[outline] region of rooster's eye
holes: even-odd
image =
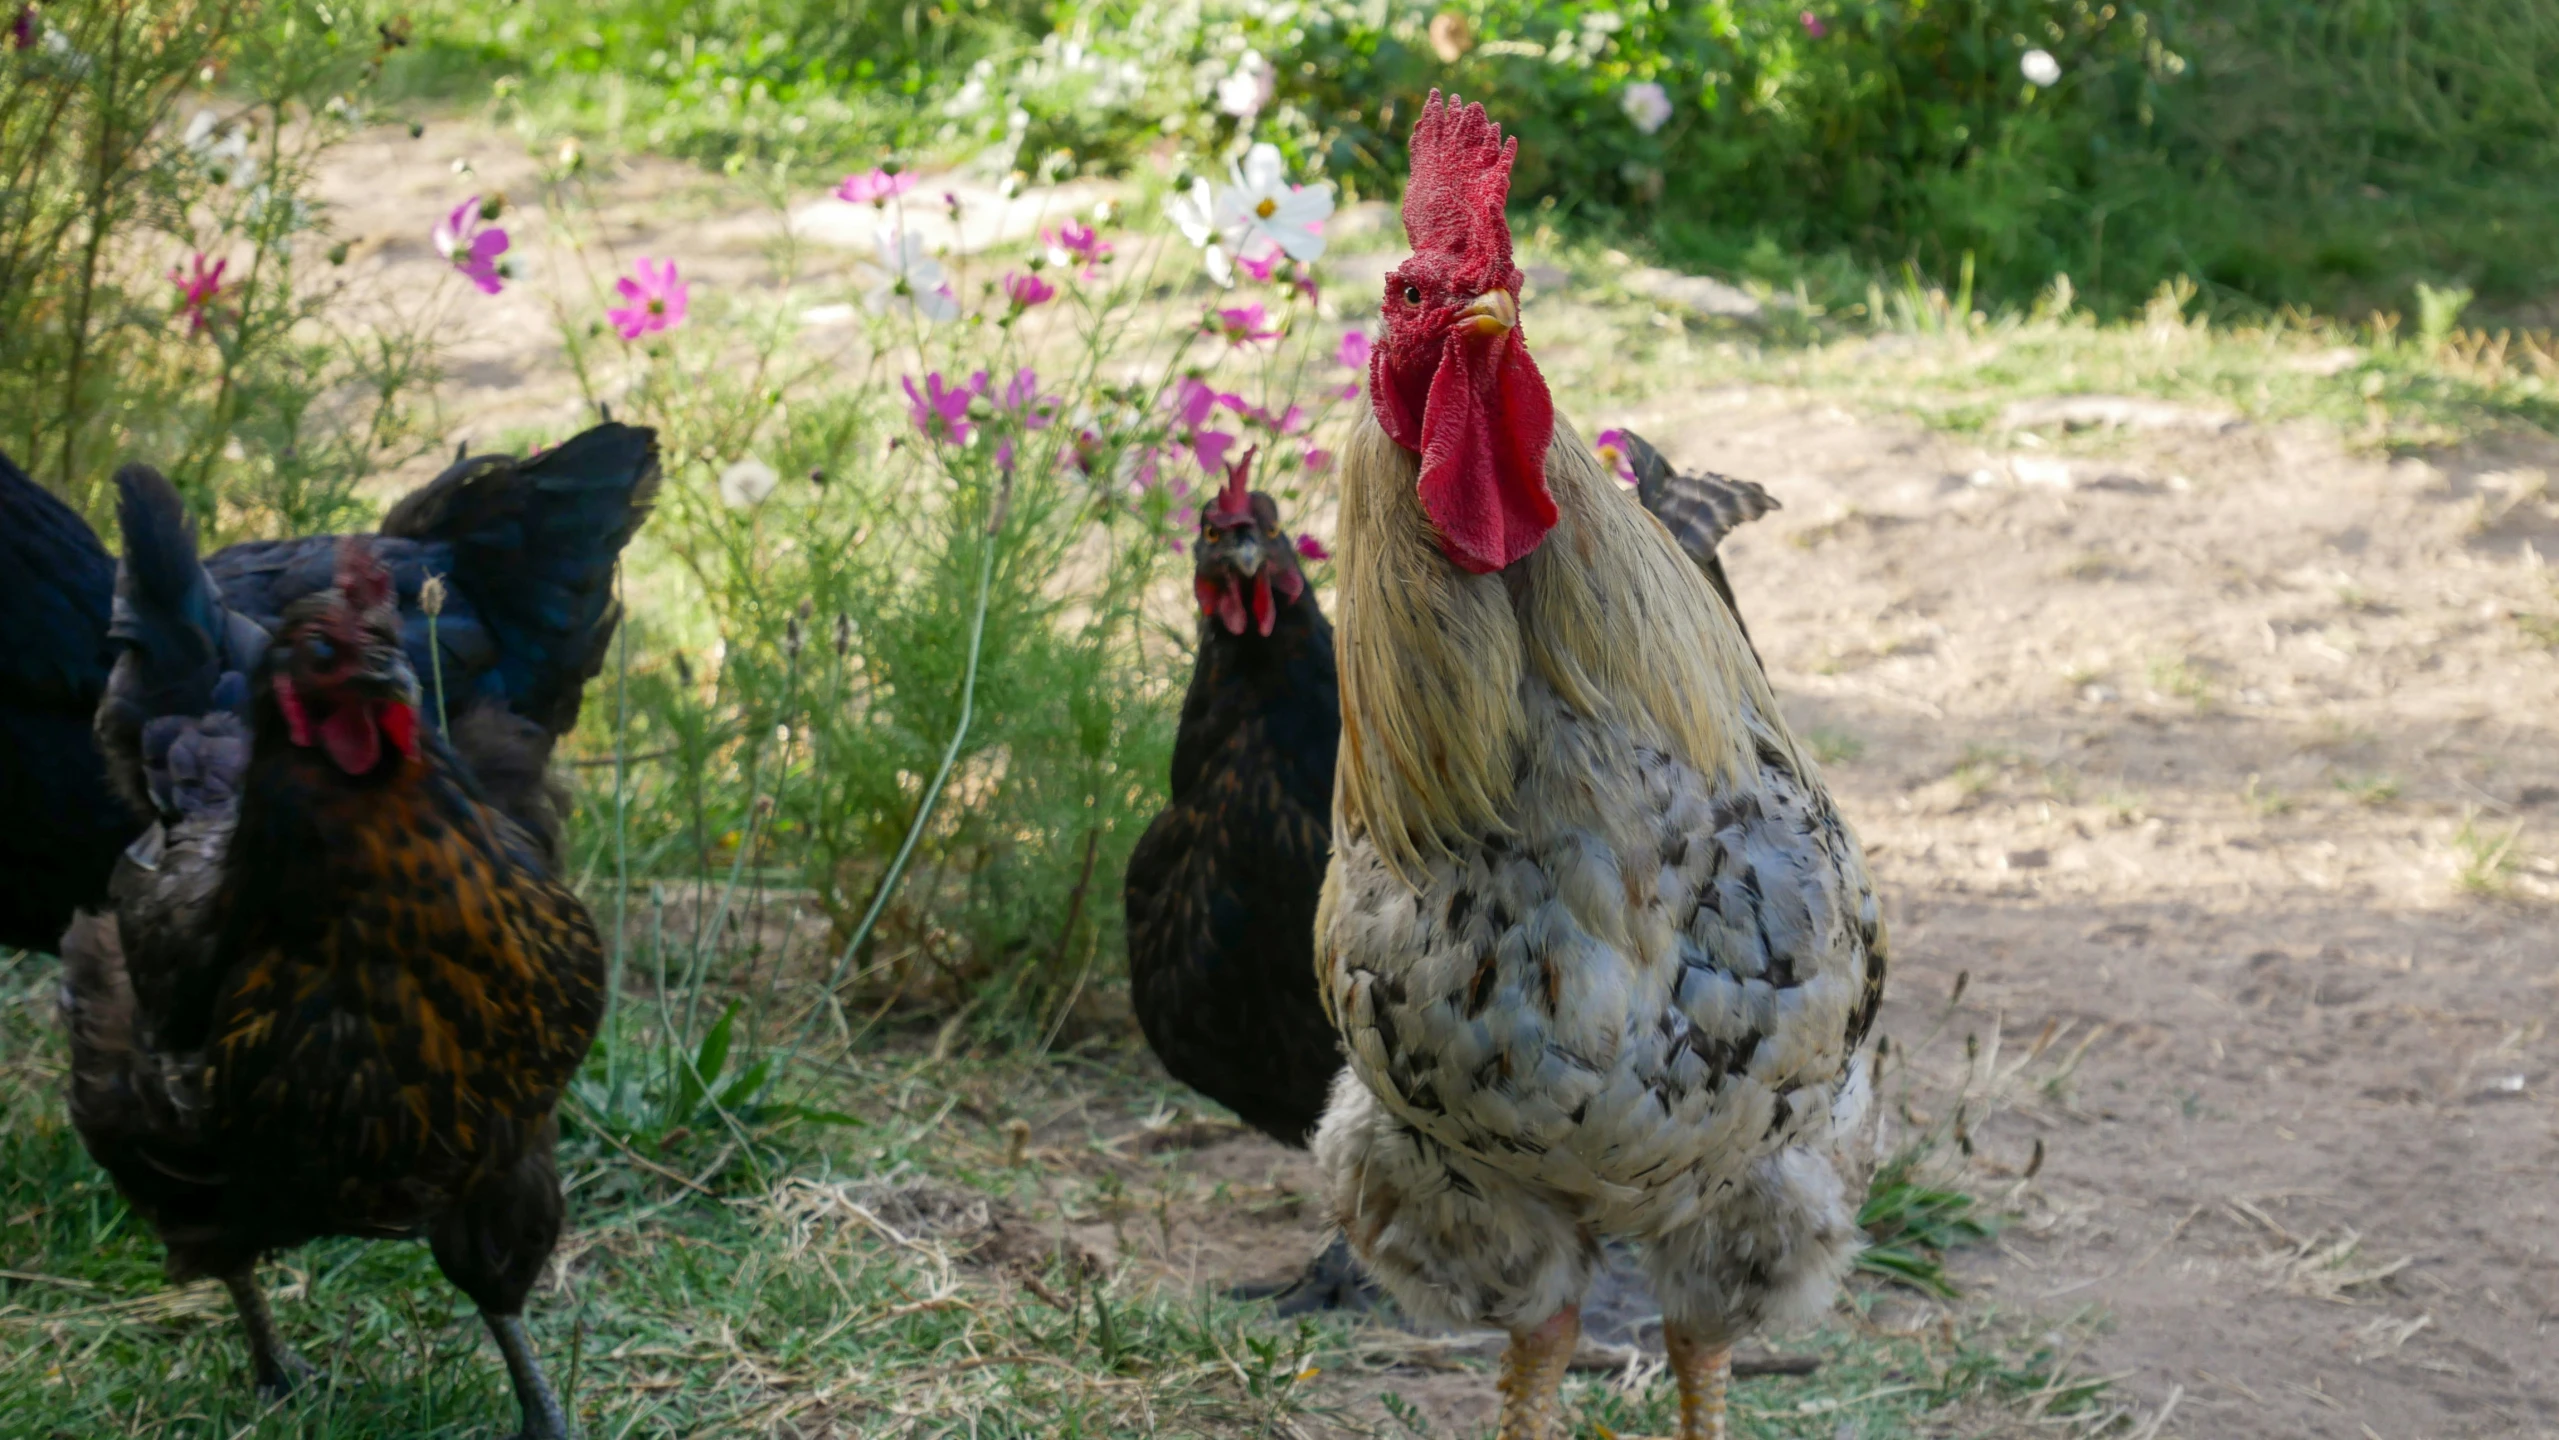
[[[314,636],[306,642],[306,653],[313,664],[324,667],[332,664],[337,656],[337,648],[332,642],[325,638]]]
[[[1422,297],[1419,288],[1409,284],[1404,288],[1403,297],[1407,304],[1420,304]]]

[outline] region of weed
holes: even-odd
[[[1815,727],[1806,733],[1805,740],[1811,747],[1816,760],[1825,765],[1832,765],[1852,762],[1862,757],[1866,749],[1865,742],[1853,733],[1831,727]]]
[[[2357,804],[2372,808],[2379,808],[2395,802],[2400,797],[2401,789],[2398,779],[2384,772],[2360,776],[2340,776],[2335,782],[2337,788]]]
[[[2254,814],[2262,818],[2274,818],[2291,812],[2295,807],[2295,801],[2288,795],[2265,784],[2260,775],[2251,772],[2244,784],[2241,796],[2242,803]]]
[[[2502,895],[2509,890],[2522,867],[2523,858],[2518,848],[2522,827],[2520,823],[2494,834],[2480,825],[2476,809],[2466,809],[2451,842],[2455,863],[2455,883],[2461,891],[2476,895]]]
[[[2183,657],[2163,657],[2152,660],[2148,668],[2149,683],[2156,692],[2188,701],[2199,712],[2211,709],[2215,700],[2215,691],[2211,681],[2190,659]]]

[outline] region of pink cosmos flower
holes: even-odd
[[[1337,349],[1336,356],[1337,362],[1346,368],[1364,371],[1369,366],[1371,351],[1371,341],[1364,330],[1354,329],[1345,332]]]
[[[173,267],[167,278],[181,291],[181,307],[188,320],[190,336],[207,330],[211,317],[211,306],[222,291],[222,276],[227,266],[227,259],[215,261],[208,270],[205,255],[199,251],[192,257],[192,275],[183,267]]]
[[[1049,249],[1052,263],[1063,265],[1080,261],[1084,267],[1081,273],[1088,280],[1097,277],[1097,266],[1111,258],[1113,247],[1101,241],[1095,229],[1072,220],[1068,220],[1053,230],[1042,233],[1041,240]]]
[[[1232,345],[1241,346],[1272,341],[1279,337],[1280,331],[1271,324],[1263,306],[1257,302],[1245,306],[1220,309],[1213,312],[1204,327],[1209,333],[1222,336]]]
[[[1327,449],[1309,446],[1304,453],[1303,463],[1309,474],[1320,474],[1329,469],[1333,461],[1333,456]],[[1316,558],[1328,558],[1320,556]]]
[[[1009,475],[1015,472],[1016,465],[1016,457],[1014,441],[1008,437],[1000,442],[994,456],[995,463],[1000,472]]]
[[[624,307],[607,309],[606,316],[624,340],[630,341],[673,328],[685,320],[690,290],[678,276],[676,262],[668,260],[660,267],[644,256],[636,261],[636,275],[618,280],[615,288],[627,303]]]
[[[1201,431],[1196,434],[1190,446],[1192,455],[1203,471],[1212,476],[1222,476],[1226,469],[1226,454],[1237,441],[1237,437],[1222,431]]]
[[[937,442],[966,446],[974,432],[968,418],[969,405],[977,392],[969,385],[949,387],[939,371],[927,375],[924,389],[919,391],[912,377],[902,377],[901,383],[910,400],[910,417],[920,433]]]
[[[1002,282],[1002,289],[1015,308],[1026,309],[1045,303],[1056,296],[1056,287],[1033,273],[1008,272]]]
[[[1332,558],[1331,552],[1315,536],[1300,534],[1295,541],[1295,547],[1299,555],[1305,560],[1318,562],[1327,561]]]
[[[436,249],[467,279],[486,294],[500,293],[502,282],[495,260],[509,249],[510,240],[506,229],[489,225],[484,228],[480,195],[467,198],[434,226],[431,236]]]
[[[889,200],[910,190],[916,182],[915,174],[904,171],[892,173],[884,169],[875,169],[865,174],[848,175],[834,191],[836,197],[851,203],[868,203],[877,207],[884,206]]]
[[[1259,282],[1267,283],[1271,281],[1284,253],[1275,247],[1258,257],[1239,255],[1234,263],[1253,279]]]
[[[1185,375],[1176,381],[1172,399],[1174,418],[1177,427],[1194,428],[1205,422],[1218,405],[1241,413],[1245,406],[1240,396],[1217,391],[1195,377]]]
[[[1823,39],[1828,31],[1823,21],[1811,10],[1803,10],[1799,16],[1800,24],[1812,39]]]
[[[1611,472],[1624,483],[1634,484],[1637,478],[1633,468],[1630,451],[1625,442],[1625,432],[1618,429],[1600,431],[1593,443],[1594,453]]]
[[[996,398],[997,409],[1018,418],[1026,430],[1044,430],[1052,421],[1059,402],[1057,396],[1040,394],[1035,372],[1027,367],[1019,370],[1014,378],[1006,385],[1000,398]],[[989,394],[982,387],[978,393]]]

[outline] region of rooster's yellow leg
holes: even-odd
[[[1514,1330],[1502,1357],[1499,1385],[1501,1408],[1496,1440],[1559,1440],[1567,1433],[1561,1419],[1560,1386],[1581,1334],[1578,1304],[1568,1305],[1534,1329]]]
[[[1677,1383],[1679,1399],[1678,1440],[1727,1440],[1727,1393],[1731,1372],[1731,1347],[1727,1344],[1710,1344],[1680,1325],[1665,1325],[1666,1348]]]

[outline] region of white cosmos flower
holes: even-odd
[[[2055,57],[2039,48],[2027,51],[2021,58],[2020,66],[2023,76],[2029,83],[2038,87],[2048,87],[2057,83],[2063,73]]]
[[[1204,249],[1206,268],[1222,284],[1231,283],[1233,254],[1242,254],[1265,240],[1299,263],[1320,259],[1327,245],[1318,227],[1334,212],[1334,189],[1330,181],[1294,187],[1287,180],[1277,147],[1266,142],[1250,148],[1241,165],[1231,170],[1232,185],[1212,188],[1206,180],[1196,180],[1190,192],[1173,200],[1169,212],[1188,240]]]
[[[1266,106],[1275,92],[1275,74],[1270,65],[1257,51],[1248,50],[1240,59],[1235,70],[1216,87],[1217,106],[1221,111],[1240,120],[1250,120]]]
[[[731,508],[742,509],[752,508],[766,499],[778,485],[779,476],[772,467],[757,459],[750,457],[734,463],[724,469],[719,478],[718,487],[723,502]]]
[[[879,264],[886,278],[866,296],[866,303],[875,313],[906,305],[932,322],[946,322],[958,318],[962,308],[950,288],[939,262],[930,257],[920,236],[888,228],[878,232]]]
[[[1657,82],[1645,81],[1627,85],[1621,100],[1622,108],[1639,131],[1647,135],[1655,134],[1667,124],[1673,113],[1672,103],[1664,87]]]

